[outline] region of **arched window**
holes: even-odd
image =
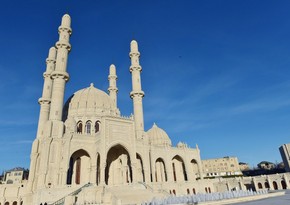
[[[265,188],[269,189],[270,187],[268,182],[265,182]]]
[[[196,194],[195,188],[192,189],[194,195],[195,194]]]
[[[100,123],[101,122],[97,121],[95,123],[95,133],[99,132],[100,128]]]
[[[88,121],[86,123],[86,132],[87,134],[91,134],[91,123],[92,122]]]
[[[208,190],[206,186],[205,188],[205,192],[208,193]]]
[[[187,194],[189,195],[190,194],[190,190],[188,188],[187,190]]]
[[[260,183],[258,183],[258,188],[261,189],[262,189],[262,184]]]
[[[17,201],[14,201],[12,205],[17,205]]]
[[[80,120],[77,124],[77,133],[82,133],[83,125],[81,121]]]
[[[9,205],[9,202],[5,202],[5,204],[3,205]]]

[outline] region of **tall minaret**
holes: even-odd
[[[113,64],[111,65],[110,66],[108,79],[109,81],[109,86],[108,90],[110,98],[112,99],[116,108],[117,108],[117,97],[118,89],[116,85],[117,77],[116,72],[116,68],[114,64]]]
[[[137,42],[134,40],[130,43],[131,51],[129,54],[131,61],[130,71],[132,75],[132,91],[129,96],[133,99],[134,117],[135,123],[135,127],[137,134],[137,138],[141,138],[144,131],[144,127],[143,110],[142,100],[144,96],[144,92],[142,91],[141,84],[141,79],[140,74],[142,70],[142,69],[139,63],[140,54],[138,50],[138,46]]]
[[[46,71],[43,73],[44,81],[42,96],[39,100],[40,108],[40,112],[39,117],[37,134],[37,138],[41,138],[43,134],[43,130],[45,122],[49,119],[50,106],[51,100],[52,83],[51,74],[55,69],[56,55],[56,51],[55,47],[51,47],[49,51],[49,54],[47,59],[46,60]]]
[[[60,27],[58,28],[59,34],[59,40],[56,44],[57,52],[55,71],[52,72],[51,76],[53,80],[53,86],[51,102],[51,109],[49,119],[52,120],[60,121],[62,117],[62,111],[63,107],[64,95],[65,83],[69,80],[69,76],[67,72],[66,73],[67,65],[68,54],[71,49],[71,44],[70,46],[69,40],[72,30],[70,26],[71,24],[71,20],[70,15],[66,14],[62,17],[62,21]]]

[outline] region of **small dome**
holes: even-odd
[[[68,113],[67,117],[94,116],[102,116],[104,115],[119,116],[119,112],[118,108],[116,108],[111,98],[105,92],[95,88],[93,84],[91,84],[90,87],[85,88],[75,92],[73,96],[71,96],[66,104],[67,107],[68,105]]]
[[[162,146],[171,146],[172,144],[170,139],[166,132],[162,129],[160,128],[154,123],[151,129],[150,128],[147,132],[149,138],[149,142],[153,145]]]

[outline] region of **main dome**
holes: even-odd
[[[119,115],[119,110],[115,107],[113,102],[109,95],[102,91],[94,87],[95,86],[91,83],[90,87],[85,88],[78,91],[73,94],[66,103],[65,108],[63,109],[68,110],[67,115],[69,117],[74,117],[79,116],[77,117],[86,116],[95,116],[110,115],[114,116]]]
[[[150,128],[147,132],[149,138],[149,142],[153,145],[162,146],[171,146],[172,144],[170,139],[166,132],[162,129],[160,128],[154,123],[151,129]]]

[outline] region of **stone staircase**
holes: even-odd
[[[167,193],[160,191],[155,192],[153,188],[146,184],[141,182],[137,184],[128,185],[124,186],[114,186],[106,189],[106,192],[111,194],[112,202],[116,202],[113,204],[131,205],[136,204],[140,204],[143,202],[151,201],[154,198],[163,198],[167,196],[168,196]]]
[[[69,197],[70,196],[75,196],[79,194],[84,188],[91,186],[91,184],[87,183],[89,184],[86,184],[72,192],[66,195],[60,199],[52,203],[51,203],[47,205],[64,205],[65,203],[65,198]]]

